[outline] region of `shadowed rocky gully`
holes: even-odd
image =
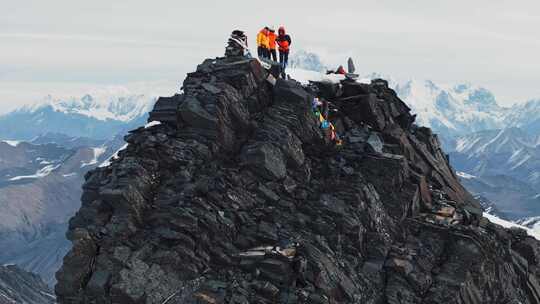
[[[81,210],[71,219],[68,237],[74,244],[57,275],[56,293],[59,303],[232,303],[237,304],[264,303],[540,303],[539,266],[540,244],[522,230],[501,228],[483,218],[481,207],[460,184],[436,136],[428,129],[414,124],[415,117],[383,79],[366,85],[345,79],[339,83],[320,82],[303,85],[293,80],[276,79],[260,62],[230,53],[228,57],[205,60],[183,83],[183,93],[158,100],[149,120],[162,122],[131,131],[125,138],[128,145],[108,167],[97,168],[86,175]],[[314,96],[327,100],[331,103],[329,118],[344,143],[338,146],[321,127],[312,107]]]

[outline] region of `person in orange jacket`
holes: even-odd
[[[275,29],[270,27],[268,35],[269,41],[269,54],[271,55],[271,59],[274,61],[277,61],[276,44],[277,34],[276,36]]]
[[[265,27],[258,32],[257,39],[256,38],[257,44],[257,51],[259,58],[269,58],[269,36],[268,38],[269,31],[269,27]]]
[[[288,62],[289,53],[291,44],[292,44],[290,36],[286,33],[284,26],[281,26],[278,31],[278,36],[276,40],[279,48],[279,61],[281,65],[282,73],[282,77],[285,78],[285,70],[287,66]]]

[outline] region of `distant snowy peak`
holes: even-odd
[[[367,76],[368,79],[382,78],[388,80],[389,84],[403,101],[407,103],[412,110],[417,116],[417,124],[431,128],[448,139],[454,137],[481,131],[488,130],[511,128],[520,128],[528,134],[537,136],[534,145],[540,146],[540,132],[540,99],[532,100],[522,104],[517,104],[511,107],[503,107],[499,106],[493,93],[484,88],[467,83],[450,85],[444,84],[438,84],[429,80],[400,80],[384,75],[374,73]],[[504,135],[511,135],[506,130]]]
[[[397,93],[411,108],[418,116],[418,124],[425,126],[430,127],[445,135],[455,135],[489,129],[501,128],[504,120],[504,110],[497,105],[495,98],[492,93],[485,89],[480,87],[476,87],[469,84],[449,85],[439,85],[429,80],[423,81],[410,80],[404,83],[392,83]]]
[[[526,129],[533,134],[538,134],[538,144],[540,144],[540,99],[534,99],[522,104],[517,104],[510,108],[507,114],[506,118],[507,124],[519,127]]]
[[[98,91],[97,89],[79,97],[56,97],[48,96],[33,104],[22,107],[12,112],[0,115],[0,139],[9,140],[23,140],[28,141],[46,134],[61,134],[71,137],[83,137],[92,140],[107,140],[119,133],[124,133],[131,129],[143,125],[157,98],[150,94],[134,94],[125,90],[106,90]]]
[[[403,79],[377,73],[373,73],[362,78],[363,82],[378,78],[386,79],[402,100],[407,103],[412,110],[417,116],[417,124],[431,128],[447,140],[463,135],[485,130],[502,129],[510,127],[518,127],[530,134],[539,136],[536,144],[540,146],[540,116],[540,99],[534,99],[522,104],[517,104],[511,107],[501,107],[497,102],[495,95],[488,89],[468,83],[448,84],[442,84],[429,80]],[[317,54],[301,50],[291,54],[289,73],[294,77],[301,77],[301,81],[326,79],[321,71],[325,71],[323,62]]]
[[[326,67],[323,63],[318,55],[314,53],[309,52],[302,50],[300,50],[292,53],[289,59],[289,67],[292,69],[299,69],[311,71],[322,72],[326,72]]]
[[[390,87],[394,89],[399,97],[411,108],[413,113],[417,114],[416,124],[432,128],[437,133],[448,139],[457,136],[479,131],[495,129],[501,129],[508,126],[517,126],[514,124],[509,124],[507,116],[511,109],[501,107],[497,104],[495,96],[488,90],[484,88],[465,83],[453,85],[438,84],[429,80],[409,80],[397,79],[387,75],[373,73],[361,78],[360,82],[368,82],[373,79],[382,78],[388,81]],[[329,77],[318,71],[313,71],[310,64],[298,62],[289,72],[295,78],[303,82],[310,80],[321,81]],[[536,110],[536,103],[528,106]],[[515,112],[522,113],[517,109]]]
[[[157,98],[153,96],[149,96],[142,94],[130,94],[126,92],[118,92],[108,94],[100,93],[92,95],[88,94],[81,97],[59,98],[55,98],[49,95],[42,100],[32,105],[26,106],[18,110],[18,112],[25,112],[36,113],[43,109],[50,108],[54,111],[69,114],[77,114],[101,120],[113,120],[125,122],[129,122],[146,114],[151,109]]]

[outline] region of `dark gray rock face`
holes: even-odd
[[[25,271],[15,266],[0,266],[0,303],[5,304],[19,303],[36,304],[49,304],[56,303],[52,290],[43,282],[39,276]]]
[[[415,126],[409,109],[382,81],[369,85],[347,81],[335,85],[314,83],[307,88],[292,80],[269,81],[269,74],[257,61],[236,57],[204,61],[184,82],[184,95],[163,102],[176,103],[176,120],[169,119],[160,125],[135,130],[125,137],[129,145],[109,167],[96,169],[87,174],[81,208],[71,220],[68,237],[74,244],[57,276],[56,292],[59,303],[352,303],[540,303],[540,287],[538,280],[540,244],[520,230],[506,230],[484,220],[479,204],[459,183],[435,135],[428,129]],[[324,94],[337,110],[331,112],[330,119],[345,143],[339,147],[324,133],[311,109],[312,97]]]

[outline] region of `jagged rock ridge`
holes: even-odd
[[[410,110],[382,80],[374,80],[371,85],[345,81],[340,84],[317,83],[307,88],[292,80],[275,80],[256,60],[234,57],[205,60],[184,82],[184,94],[160,99],[149,118],[162,120],[162,124],[132,131],[126,138],[129,145],[109,167],[96,169],[86,176],[81,209],[71,221],[68,236],[74,245],[57,276],[56,292],[60,303],[445,303],[538,303],[540,299],[537,268],[539,243],[519,230],[506,230],[484,220],[479,205],[459,183],[436,137],[429,129],[415,126]],[[339,148],[325,135],[311,109],[311,101],[315,95],[331,100],[336,110],[329,117],[345,142]]]

